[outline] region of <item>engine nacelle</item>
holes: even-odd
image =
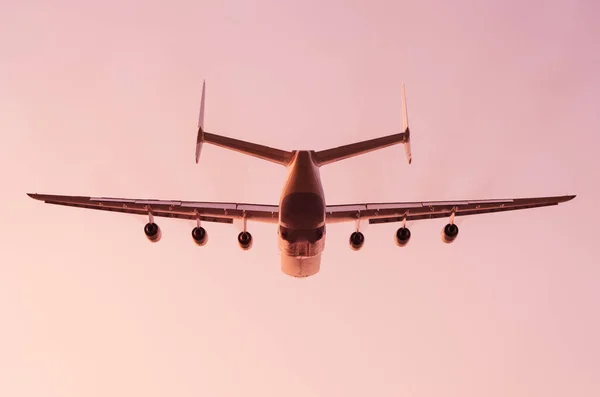
[[[354,232],[350,235],[349,242],[351,248],[356,251],[362,248],[363,245],[365,240],[363,233],[356,231],[358,232]]]
[[[207,243],[208,239],[208,235],[206,231],[203,227],[198,226],[193,229],[191,234],[193,239],[194,243],[199,246],[203,246]]]
[[[403,247],[407,245],[411,237],[411,233],[409,229],[405,227],[402,227],[397,230],[395,237],[396,246]]]
[[[449,223],[443,228],[442,233],[442,241],[445,243],[449,243],[447,244],[454,242],[459,232],[459,227],[452,223]]]
[[[253,239],[251,233],[247,232],[248,231],[238,233],[238,242],[240,246],[243,250],[247,250],[251,248],[253,243]]]
[[[160,227],[156,223],[152,222],[150,222],[146,224],[144,228],[144,232],[149,241],[153,242],[157,242],[161,240],[162,234]]]

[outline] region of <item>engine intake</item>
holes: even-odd
[[[193,229],[191,234],[194,242],[195,242],[195,244],[199,246],[203,246],[207,243],[208,239],[208,235],[206,231],[203,227],[198,226]]]
[[[251,248],[252,246],[253,240],[252,236],[249,232],[245,231],[242,232],[240,232],[237,239],[240,246],[243,250],[247,250]]]
[[[144,232],[149,241],[153,242],[157,242],[161,240],[162,234],[160,227],[155,223],[154,222],[150,222],[146,224],[144,228]]]
[[[442,241],[449,244],[450,243],[454,242],[459,232],[459,227],[452,223],[448,223],[444,228],[442,232]]]
[[[363,245],[365,240],[363,233],[356,231],[358,232],[354,232],[350,235],[349,242],[349,243],[352,249],[356,251],[362,248]]]
[[[395,237],[395,241],[398,246],[403,247],[407,245],[411,237],[411,233],[409,229],[405,227],[402,227],[397,230]]]

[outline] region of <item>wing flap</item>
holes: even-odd
[[[150,210],[154,216],[195,220],[198,215],[204,221],[222,223],[232,223],[234,219],[246,218],[252,220],[261,222],[274,223],[278,221],[278,207],[274,205],[250,204],[245,204],[222,202],[202,202],[144,199],[134,199],[76,196],[68,196],[27,193],[32,198],[50,204],[82,208],[125,213],[143,215],[148,214]]]

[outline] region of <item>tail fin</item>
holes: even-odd
[[[404,83],[402,85],[402,104],[403,132],[398,133],[382,137],[346,145],[330,149],[314,152],[313,157],[317,165],[319,166],[328,164],[384,148],[401,143],[405,143],[405,151],[408,163],[411,164],[412,158],[410,144],[410,131],[408,125],[408,119]]]
[[[196,146],[195,158],[196,164],[198,164],[204,138],[204,120],[205,98],[205,81],[203,81],[201,101],[200,108],[198,126],[198,130]]]
[[[211,133],[205,131],[204,126],[205,94],[205,82],[203,82],[202,94],[200,108],[196,146],[196,151],[195,155],[196,163],[198,163],[203,143],[208,143],[262,159],[286,166],[290,163],[293,157],[293,153],[288,151],[273,148],[249,142],[231,138]]]
[[[411,164],[412,160],[412,155],[410,141],[410,131],[408,123],[407,103],[406,102],[405,86],[402,82],[402,124],[403,132],[405,136],[405,140],[404,144],[406,157],[409,165]]]

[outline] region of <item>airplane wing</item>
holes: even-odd
[[[573,195],[563,196],[528,198],[478,200],[446,201],[414,202],[379,203],[370,203],[339,205],[327,205],[327,223],[355,221],[359,218],[363,220],[368,219],[370,224],[376,224],[394,222],[402,222],[405,218],[407,221],[448,217],[454,212],[454,216],[461,216],[482,214],[551,206],[571,200],[577,196]]]
[[[31,198],[51,204],[83,208],[142,215],[148,215],[151,210],[153,216],[196,220],[199,215],[201,221],[224,223],[233,223],[233,219],[242,219],[275,224],[278,220],[278,206],[274,205],[250,204],[223,202],[203,202],[172,200],[136,199],[74,196],[39,194],[27,193]]]

